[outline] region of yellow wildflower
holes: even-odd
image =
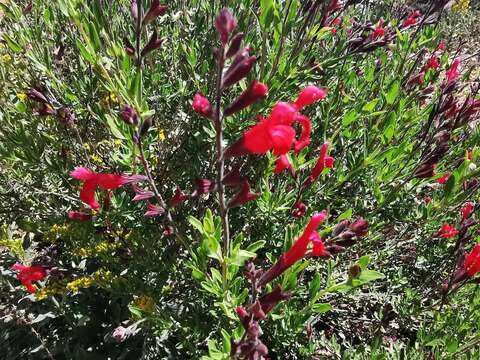
[[[104,165],[104,162],[102,158],[95,154],[91,154],[93,155],[90,155],[90,160],[91,158],[92,162],[96,163],[98,165]]]
[[[155,304],[154,299],[146,295],[141,295],[137,297],[131,302],[131,306],[135,307],[141,310],[146,313],[152,313],[155,309]]]
[[[26,94],[24,93],[17,93],[17,97],[21,102],[25,102],[27,99],[28,98]]]
[[[165,132],[164,129],[160,129],[159,132],[159,136],[158,136],[160,141],[164,141],[166,138]]]
[[[70,228],[70,225],[66,224],[63,225],[55,224],[49,229],[45,237],[49,242],[54,242],[59,238],[62,236],[67,234]]]
[[[4,247],[11,253],[16,256],[20,258],[23,258],[25,254],[22,243],[22,240],[16,240],[7,239],[3,240],[0,240],[0,248]]]
[[[469,8],[470,4],[470,0],[456,0],[456,1],[452,6],[452,12],[459,13],[467,12]]]
[[[13,60],[10,54],[3,54],[1,58],[3,63],[6,65],[7,65],[11,64]]]

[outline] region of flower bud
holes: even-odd
[[[237,22],[235,18],[227,8],[224,8],[216,18],[215,21],[215,27],[220,37],[220,39],[224,47],[226,45],[231,32],[236,28]]]
[[[194,111],[203,116],[211,119],[213,114],[213,110],[211,105],[208,99],[197,93],[194,97],[192,104],[192,107]]]
[[[163,42],[163,39],[159,38],[158,39],[157,33],[158,32],[154,31],[151,36],[149,41],[145,46],[141,52],[142,57],[155,50],[159,48]]]
[[[353,265],[352,265],[349,270],[348,273],[350,279],[355,279],[359,277],[361,273],[362,270],[361,267],[357,264]]]
[[[338,223],[332,233],[332,236],[335,237],[337,236],[345,230],[350,224],[351,223],[350,220],[346,219],[344,219]]]
[[[368,221],[362,218],[360,218],[356,220],[350,225],[351,232],[352,231],[359,237],[361,237],[367,234],[369,225]]]
[[[231,39],[230,45],[227,52],[226,53],[226,57],[229,58],[235,55],[239,51],[242,41],[244,37],[244,33],[242,32],[238,33]]]
[[[222,81],[222,88],[227,88],[235,84],[241,80],[246,77],[253,67],[256,61],[256,56],[251,56],[241,61],[234,65],[232,64],[227,71]]]
[[[166,11],[168,6],[162,5],[161,6],[159,0],[152,0],[151,6],[150,6],[149,10],[145,16],[143,20],[143,24],[144,26],[155,19],[156,18],[163,15]]]
[[[268,91],[268,87],[264,84],[259,82],[258,80],[254,80],[246,90],[239,96],[225,109],[224,114],[225,116],[229,116],[253,104],[266,95]]]
[[[44,94],[40,91],[34,88],[31,88],[27,93],[28,98],[33,101],[45,103],[45,104],[50,103],[50,102]]]
[[[138,116],[135,110],[132,106],[128,105],[125,105],[120,113],[120,115],[121,119],[127,124],[133,126],[139,125],[138,124]]]
[[[57,113],[57,117],[60,122],[66,124],[73,124],[75,120],[75,115],[72,108],[68,107],[64,107],[60,109],[59,109]]]
[[[147,133],[150,128],[153,124],[153,121],[151,117],[145,119],[141,127],[139,137],[140,135],[140,138],[144,137]]]

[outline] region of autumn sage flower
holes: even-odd
[[[467,254],[464,261],[464,270],[466,274],[470,277],[473,277],[476,273],[480,272],[480,244],[476,244],[470,253]]]
[[[474,209],[474,204],[471,202],[467,202],[465,206],[460,210],[461,215],[463,220],[465,220],[473,213]]]
[[[447,223],[446,223],[444,224],[443,224],[437,235],[443,238],[451,238],[458,234],[458,230],[451,226]]]
[[[285,170],[286,169],[291,169],[291,164],[287,156],[285,155],[280,155],[280,156],[276,161],[276,165],[273,171],[274,174],[279,174]]]
[[[377,39],[377,38],[385,36],[384,20],[385,19],[381,18],[378,23],[373,32],[371,35],[372,39]]]
[[[147,210],[145,214],[143,215],[146,217],[153,217],[158,216],[164,213],[165,211],[165,209],[163,207],[149,203],[147,203]]]
[[[127,184],[132,184],[146,179],[146,177],[141,175],[120,175],[104,173],[96,173],[84,167],[77,167],[69,174],[72,178],[83,181],[84,183],[80,193],[80,199],[93,209],[97,210],[100,206],[95,197],[96,188],[99,187],[104,190],[115,189]]]
[[[307,86],[299,95],[298,99],[293,103],[279,102],[273,107],[270,115],[266,119],[259,115],[259,122],[244,133],[241,139],[229,147],[224,154],[225,158],[245,155],[250,154],[264,154],[273,149],[274,156],[284,155],[291,150],[294,145],[296,154],[309,144],[311,127],[310,120],[306,117],[300,114],[298,110],[313,103],[322,99],[326,96],[326,90],[318,88],[314,86]],[[303,129],[298,140],[295,139],[296,132],[293,126],[294,123],[299,123]]]
[[[320,152],[319,158],[318,158],[317,162],[312,171],[312,173],[307,182],[307,184],[310,184],[314,182],[322,173],[325,168],[332,168],[334,163],[334,158],[330,156],[327,155],[329,145],[328,141],[322,145]]]
[[[240,190],[229,202],[228,205],[229,208],[234,208],[242,205],[248,202],[256,199],[259,195],[259,194],[251,192],[250,187],[250,186],[247,180],[243,180]]]
[[[451,66],[445,73],[447,83],[450,83],[456,80],[456,79],[460,73],[458,68],[459,68],[460,63],[460,59],[459,58],[455,58]]]
[[[441,184],[445,184],[447,182],[451,175],[451,173],[447,173],[445,174],[436,180],[437,183]]]
[[[309,243],[313,242],[314,251],[312,251],[312,256],[326,256],[327,254],[324,250],[324,246],[322,241],[316,232],[316,228],[326,219],[327,215],[326,211],[321,212],[313,215],[309,223],[300,237],[296,240],[288,251],[282,255],[274,265],[267,271],[263,274],[259,280],[259,286],[262,286],[270,282],[282,274],[286,270],[306,255]]]
[[[157,32],[154,30],[151,36],[149,41],[142,50],[141,52],[141,56],[143,57],[147,55],[149,53],[157,49],[161,46],[163,42],[163,38],[158,38]]]
[[[415,10],[408,15],[407,19],[403,22],[402,27],[403,28],[404,28],[418,24],[417,23],[417,18],[421,16],[421,12],[419,10]]]
[[[168,203],[168,206],[172,208],[182,203],[189,198],[189,195],[185,194],[179,187],[177,187],[174,194]]]
[[[23,265],[19,263],[15,263],[11,268],[11,270],[18,271],[17,278],[25,287],[30,293],[36,293],[36,288],[31,283],[35,281],[39,281],[43,280],[46,276],[46,269],[40,266],[31,266]]]

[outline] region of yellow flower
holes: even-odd
[[[70,228],[70,225],[66,224],[63,225],[55,224],[49,229],[45,237],[47,241],[53,242],[57,240],[60,237],[67,234]]]
[[[82,146],[84,149],[90,152],[92,150],[90,144],[88,143],[84,143]]]
[[[17,97],[20,101],[25,102],[27,99],[28,98],[26,94],[24,93],[17,93]]]
[[[463,12],[467,12],[469,8],[470,2],[470,0],[457,0],[452,6],[452,12],[460,13]]]
[[[155,309],[155,304],[154,299],[146,295],[141,295],[137,297],[131,302],[131,306],[135,307],[145,312],[146,313],[152,313]]]
[[[160,141],[164,141],[166,138],[165,131],[162,129],[160,129],[159,132],[159,136],[158,136]]]
[[[20,258],[23,258],[25,254],[22,243],[22,240],[14,240],[7,239],[3,240],[0,240],[0,248],[4,247],[11,253],[16,256]]]
[[[115,140],[114,141],[114,145],[116,146],[120,146],[122,144],[121,140],[117,139]]]
[[[1,58],[3,63],[6,65],[7,65],[11,64],[13,60],[10,54],[3,54]]]
[[[90,157],[91,161],[99,165],[104,165],[104,162],[102,158],[95,154],[90,155]]]

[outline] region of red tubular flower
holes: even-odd
[[[264,84],[259,82],[258,80],[254,80],[246,90],[238,97],[225,109],[224,114],[225,116],[229,116],[253,104],[266,95],[268,91],[268,87]]]
[[[450,69],[446,71],[445,76],[446,74],[447,83],[449,83],[455,80],[460,73],[458,69],[458,68],[460,64],[460,60],[459,58],[455,58]]]
[[[407,86],[412,86],[419,85],[419,86],[424,84],[425,73],[421,72],[420,73],[411,77],[407,82]]]
[[[247,180],[244,180],[241,186],[241,188],[239,192],[229,201],[228,206],[230,208],[234,208],[242,205],[248,202],[256,199],[256,198],[260,195],[252,192],[251,193],[250,186]]]
[[[143,215],[146,217],[154,217],[163,214],[165,211],[165,209],[160,206],[154,205],[150,203],[147,203],[147,212]]]
[[[207,194],[210,190],[212,183],[210,180],[206,179],[197,179],[194,181],[196,189],[194,194],[191,196],[196,196],[200,195]]]
[[[480,272],[480,244],[476,244],[470,253],[467,254],[464,261],[464,270],[469,277],[473,277],[476,273]]]
[[[373,32],[371,35],[372,39],[376,39],[385,35],[384,22],[383,18],[381,18],[378,23]]]
[[[457,233],[458,235],[458,230],[446,223],[442,225],[442,226],[437,235],[443,238],[449,238],[454,237]]]
[[[467,159],[470,161],[474,160],[473,159],[473,153],[471,147],[469,150],[468,148],[467,155]]]
[[[238,166],[231,171],[227,174],[226,174],[222,180],[222,182],[225,186],[234,187],[240,186],[246,179],[246,178],[241,175]]]
[[[300,93],[297,100],[294,103],[298,109],[300,109],[306,106],[313,104],[313,103],[323,99],[327,96],[327,91],[326,89],[315,87],[317,86],[310,85],[303,89]]]
[[[203,116],[207,118],[211,118],[213,113],[212,107],[208,99],[202,96],[201,94],[197,93],[194,97],[192,104],[192,107],[194,111]]]
[[[291,165],[289,160],[287,156],[285,155],[281,155],[276,161],[276,165],[274,170],[272,171],[276,174],[279,174],[285,170],[286,169],[291,169]]]
[[[300,218],[304,216],[305,216],[307,208],[305,204],[303,202],[299,201],[297,201],[294,205],[292,211],[292,217],[296,218]]]
[[[154,194],[152,191],[146,190],[143,189],[137,186],[133,185],[133,188],[136,195],[135,196],[133,199],[133,201],[140,201],[148,199],[154,196]]]
[[[297,122],[301,125],[302,129],[299,139],[295,141],[294,146],[294,151],[295,155],[298,155],[304,148],[310,144],[310,139],[312,126],[311,122],[309,118],[303,115],[297,115],[295,119],[295,122]]]
[[[70,220],[77,220],[82,221],[89,220],[93,217],[91,216],[93,215],[82,212],[76,211],[69,211],[67,215]]]
[[[438,44],[436,51],[444,51],[446,47],[445,43],[442,39]]]
[[[434,170],[436,166],[436,164],[422,164],[416,171],[415,170],[414,177],[419,178],[429,178],[435,176],[435,172]]]
[[[146,25],[150,22],[152,21],[159,16],[162,16],[166,11],[168,6],[162,5],[161,6],[159,0],[152,0],[152,2],[149,10],[145,16],[143,20],[143,24]]]
[[[327,258],[331,256],[331,254],[327,251],[323,242],[321,238],[317,232],[313,232],[310,238],[311,243],[312,242],[313,246],[312,251],[310,255],[316,257],[322,257]]]
[[[411,12],[405,21],[403,22],[402,27],[405,28],[409,26],[410,26],[416,25],[417,21],[417,18],[421,16],[421,12],[418,10],[414,10],[416,11]]]
[[[262,310],[264,314],[268,314],[279,302],[287,299],[290,298],[291,294],[289,293],[283,292],[282,289],[281,285],[277,285],[271,292],[263,296],[258,300],[261,306]]]
[[[231,33],[237,26],[237,22],[235,18],[227,8],[223,8],[215,20],[215,27],[220,37],[221,42],[225,46]]]
[[[168,203],[169,207],[173,208],[174,207],[188,199],[189,197],[187,194],[183,193],[181,189],[178,187],[177,187],[173,196]]]
[[[71,177],[78,180],[84,181],[84,184],[80,192],[80,199],[87,204],[93,209],[98,209],[100,206],[95,197],[95,193],[97,186],[104,190],[116,189],[126,184],[134,183],[145,180],[146,176],[134,175],[129,176],[104,173],[96,173],[84,167],[76,167],[70,174]]]
[[[30,293],[35,293],[36,291],[35,287],[33,287],[32,282],[35,281],[40,281],[44,279],[46,275],[46,271],[43,267],[39,266],[28,266],[16,263],[10,268],[15,271],[19,271],[17,275],[18,280],[23,284]]]
[[[438,57],[434,55],[432,55],[429,60],[425,66],[425,71],[429,70],[430,69],[436,70],[438,69],[440,65]]]
[[[307,251],[309,243],[312,239],[317,242],[317,249],[315,253],[320,253],[319,248],[318,239],[313,235],[319,225],[327,218],[326,210],[321,212],[313,215],[309,223],[302,234],[294,243],[288,251],[282,255],[276,263],[267,271],[263,274],[259,280],[259,286],[263,286],[282,274],[286,270],[296,262],[302,259],[305,255]]]
[[[474,210],[474,204],[471,202],[467,202],[465,206],[460,210],[461,216],[462,214],[462,219],[465,220],[471,215]]]
[[[447,182],[451,175],[451,173],[447,173],[445,174],[441,177],[436,180],[437,183],[441,184],[445,184]]]
[[[161,46],[163,42],[163,38],[158,38],[157,31],[156,33],[155,29],[151,36],[149,41],[141,51],[141,55],[142,57],[153,51],[157,49]]]
[[[251,56],[241,60],[237,63],[233,63],[226,72],[222,80],[222,88],[227,88],[235,84],[241,80],[246,77],[253,67],[257,59],[256,56]]]
[[[311,176],[309,178],[309,183],[313,183],[321,174],[325,168],[332,168],[333,166],[334,161],[333,157],[327,156],[328,146],[329,148],[329,143],[327,142],[322,145],[319,158],[314,168],[313,168]]]

